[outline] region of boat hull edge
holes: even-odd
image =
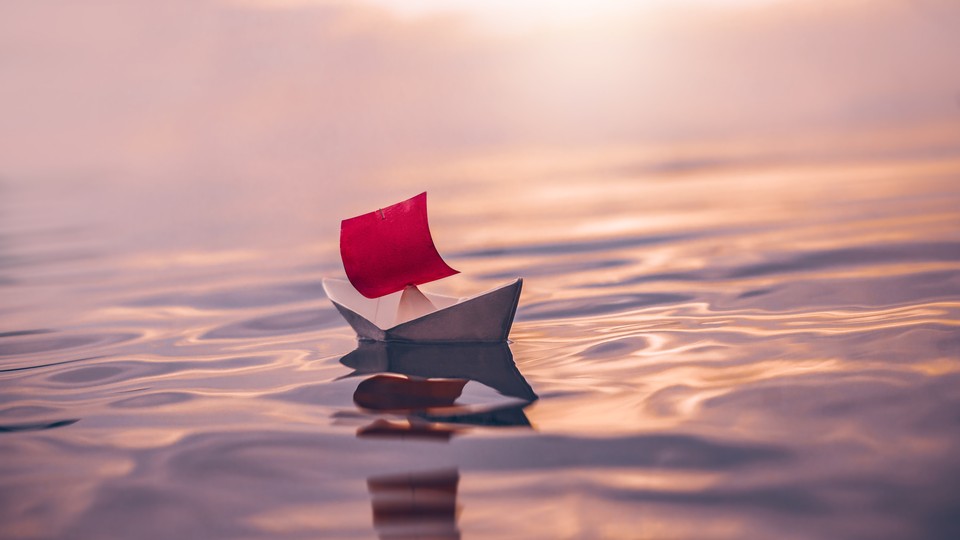
[[[332,302],[355,331],[360,339],[375,341],[420,343],[469,342],[479,343],[506,342],[516,313],[523,280],[519,277],[516,281],[479,296],[385,330],[381,329],[365,318],[337,302]]]

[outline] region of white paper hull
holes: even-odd
[[[379,326],[370,319],[377,320],[377,311],[369,300],[350,294],[351,289],[345,289],[345,281],[324,279],[323,285],[328,297],[361,339],[374,341],[428,343],[457,342],[506,342],[517,310],[523,280],[519,278],[513,282],[478,296],[462,300],[432,295],[427,295],[444,307],[420,317],[385,328]],[[361,315],[364,311],[368,316]]]

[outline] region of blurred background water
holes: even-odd
[[[960,538],[960,125],[960,9],[951,0],[596,2],[439,2],[205,1],[159,2],[4,2],[0,11],[0,538]],[[523,275],[524,290],[509,347],[362,347],[323,295],[320,278],[342,275],[337,248],[339,221],[427,190],[437,247],[462,274],[424,288],[468,296]]]

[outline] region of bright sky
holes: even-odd
[[[90,0],[84,3],[0,2],[0,176],[77,175],[76,171],[118,170],[129,176],[176,178],[289,175],[312,178],[318,169],[340,178],[386,162],[512,148],[682,142],[825,135],[858,130],[891,130],[957,124],[960,77],[953,52],[960,49],[960,2],[953,0],[589,0],[204,0],[136,1]]]
[[[487,24],[503,29],[579,26],[599,21],[608,20],[627,14],[647,10],[682,9],[689,6],[698,7],[740,7],[792,2],[796,0],[406,0],[402,1],[390,0],[235,0],[241,4],[275,8],[298,7],[309,5],[350,5],[365,4],[382,8],[402,18],[413,18],[441,14],[467,14]]]

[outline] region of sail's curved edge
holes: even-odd
[[[344,269],[351,284],[367,298],[376,298],[402,290],[409,285],[418,285],[438,280],[459,273],[442,259],[433,241],[428,222],[426,200],[427,193],[423,192],[407,200],[366,214],[343,220],[341,224],[340,248]]]

